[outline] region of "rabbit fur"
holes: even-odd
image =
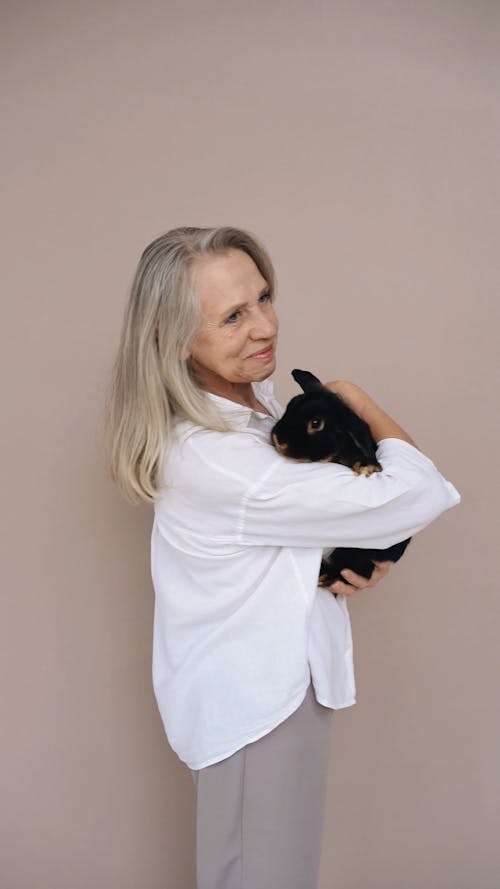
[[[294,369],[291,374],[304,392],[290,400],[283,415],[271,430],[271,442],[276,449],[287,458],[304,461],[336,462],[349,467],[357,474],[370,475],[383,469],[376,457],[376,443],[371,434],[370,427],[339,396],[325,387],[318,378],[308,371]],[[375,565],[374,561],[399,561],[411,539],[409,538],[384,549],[343,547],[337,547],[328,555],[322,558],[318,585],[327,587],[339,580],[346,582],[339,572],[347,567],[370,580]]]

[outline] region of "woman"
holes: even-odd
[[[140,259],[124,320],[109,400],[111,473],[128,500],[154,503],[151,555],[155,602],[153,638],[153,686],[168,740],[180,759],[190,768],[197,788],[197,888],[207,889],[314,889],[318,882],[332,711],[355,703],[351,631],[345,596],[375,585],[389,568],[380,563],[370,581],[348,571],[328,590],[317,586],[322,550],[334,546],[385,547],[417,533],[461,498],[402,428],[352,382],[328,383],[369,423],[383,470],[367,478],[337,464],[295,463],[278,454],[270,444],[269,431],[284,409],[275,399],[270,378],[275,368],[278,324],[274,306],[274,273],[270,257],[255,237],[237,228],[174,228],[148,246]]]

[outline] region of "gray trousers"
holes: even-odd
[[[311,683],[304,700],[297,710],[265,736],[245,746],[226,759],[199,770],[191,770],[196,787],[196,859],[197,889],[317,889],[322,843],[331,731],[332,709],[318,704]]]

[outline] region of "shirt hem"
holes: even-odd
[[[260,730],[249,738],[238,742],[237,746],[232,748],[227,752],[223,753],[204,761],[198,765],[193,765],[187,762],[188,767],[192,770],[196,771],[222,761],[235,753],[243,747],[258,740],[266,735],[292,714],[303,703],[309,687],[312,683],[311,678],[305,687],[294,700],[294,703],[283,711],[280,711],[278,718],[265,728]],[[318,703],[330,709],[341,709],[353,706],[356,702],[356,697],[349,698],[345,703],[335,705],[323,699],[317,698],[313,684],[313,690]]]
[[[356,697],[352,697],[354,698],[349,699],[345,702],[341,704],[333,704],[323,699],[317,698],[317,702],[326,707],[330,709],[343,709],[352,706],[356,704]]]
[[[306,685],[293,700],[293,703],[280,711],[278,716],[273,717],[273,721],[253,734],[249,738],[242,739],[233,746],[227,751],[205,760],[200,764],[194,765],[186,761],[186,763],[191,770],[199,770],[208,766],[213,765],[227,758],[235,753],[243,747],[258,740],[263,737],[276,727],[298,709],[306,697],[307,691],[311,683],[310,677]]]

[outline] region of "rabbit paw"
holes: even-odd
[[[381,471],[382,467],[378,464],[363,465],[358,461],[352,466],[353,472],[358,475],[362,474],[368,477],[373,473]]]

